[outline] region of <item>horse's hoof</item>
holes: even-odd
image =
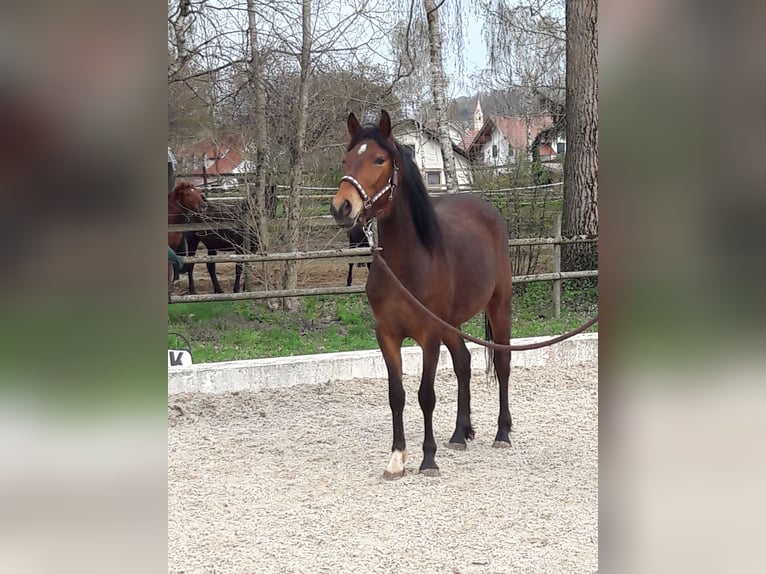
[[[511,445],[510,441],[505,441],[495,440],[492,446],[494,448],[507,448],[511,447]]]
[[[425,468],[427,469],[422,469],[421,468],[420,473],[428,477],[438,477],[440,476],[440,472],[438,468]]]
[[[467,447],[466,443],[452,442],[446,442],[448,443],[444,443],[444,446],[448,448],[453,450],[464,451],[468,448]]]
[[[405,470],[400,471],[402,472],[393,473],[386,470],[383,474],[383,478],[388,481],[395,480],[396,480],[404,476],[405,472]]]

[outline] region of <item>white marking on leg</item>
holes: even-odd
[[[367,148],[367,144],[365,143],[363,143],[358,149],[358,155],[361,155],[366,152]]]
[[[404,451],[394,450],[386,470],[386,473],[390,475],[399,475],[403,474],[405,469],[404,466],[407,457],[406,450]]]

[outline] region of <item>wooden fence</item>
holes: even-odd
[[[513,239],[509,240],[509,247],[553,245],[553,272],[530,275],[513,276],[512,282],[516,284],[540,281],[553,281],[553,293],[554,317],[560,317],[561,285],[562,280],[599,276],[597,270],[590,270],[571,272],[560,272],[561,245],[575,243],[594,243],[598,241],[597,237],[580,236],[569,238],[561,237],[561,219],[559,215],[556,220],[556,237]],[[181,257],[182,263],[258,263],[306,260],[355,258],[353,262],[370,262],[371,256],[369,248],[351,248],[315,251],[261,254],[235,254],[203,255],[191,257]],[[170,303],[250,300],[317,295],[339,295],[364,292],[365,287],[361,285],[356,286],[326,287],[273,290],[245,291],[238,293],[230,293],[171,296]],[[169,231],[198,231],[230,228],[231,224],[188,223],[168,226]]]

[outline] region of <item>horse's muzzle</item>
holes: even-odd
[[[351,216],[352,206],[350,200],[344,199],[340,206],[337,208],[334,202],[331,204],[330,211],[336,222],[342,228],[351,228],[356,222]]]

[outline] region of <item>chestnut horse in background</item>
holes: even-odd
[[[189,221],[191,216],[207,209],[208,203],[201,191],[189,182],[179,182],[168,195],[168,224],[181,224]],[[168,232],[168,246],[176,252],[183,242],[184,232]]]
[[[507,225],[496,210],[483,200],[467,195],[455,195],[432,199],[428,195],[418,167],[392,135],[390,115],[383,110],[378,125],[362,127],[352,112],[347,122],[350,139],[345,157],[345,174],[332,201],[331,212],[340,227],[349,228],[377,217],[380,254],[401,283],[425,306],[452,326],[458,327],[484,309],[486,315],[487,337],[505,345],[510,342],[511,294],[511,267],[509,255]],[[436,401],[434,383],[441,342],[445,344],[451,355],[458,383],[458,405],[455,431],[447,444],[451,448],[466,449],[466,441],[475,438],[470,416],[470,354],[462,338],[435,323],[402,296],[390,277],[374,259],[365,290],[375,318],[375,331],[388,371],[389,399],[393,421],[392,455],[383,476],[393,479],[405,473],[406,448],[403,424],[405,392],[402,382],[401,344],[406,337],[414,339],[422,349],[423,368],[418,397],[424,419],[423,459],[419,471],[430,476],[438,475],[432,417]],[[509,407],[508,386],[510,370],[510,351],[493,351],[493,362],[499,385],[500,406],[497,432],[493,446],[509,446],[512,421]]]
[[[188,222],[191,216],[205,210],[208,204],[203,194],[191,182],[178,182],[168,195],[168,224],[179,224]],[[173,256],[169,251],[168,268],[168,295],[169,299],[172,286],[172,282],[177,270],[175,267],[179,250],[185,250],[184,232],[168,232],[168,246]]]

